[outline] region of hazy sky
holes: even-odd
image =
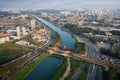
[[[63,8],[66,9],[71,8],[69,9],[74,8],[120,8],[120,0],[0,0],[0,8],[40,8],[45,9],[43,8],[52,9],[59,9]]]

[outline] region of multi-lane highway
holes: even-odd
[[[80,66],[79,68],[76,72],[72,78],[72,80],[78,80],[78,79],[80,75],[84,69],[86,64],[84,61]]]
[[[100,60],[100,58],[99,54],[100,54],[99,50],[95,45],[90,42],[90,40],[82,36],[75,35],[76,39],[80,39],[84,42],[85,42],[87,50],[87,52],[86,56],[87,56],[94,59]],[[86,80],[94,80],[95,78],[97,66],[95,64],[91,64],[90,63],[89,68]],[[99,75],[99,80],[102,80],[102,71],[101,67],[99,67],[100,70]]]

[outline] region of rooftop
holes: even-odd
[[[0,33],[0,38],[6,37],[10,37],[12,35],[8,33],[6,33],[2,34],[4,33]]]

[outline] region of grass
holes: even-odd
[[[26,46],[21,45],[12,43],[13,42],[6,42],[8,43],[4,43],[0,44],[0,65],[4,64],[13,60],[29,52],[34,49],[35,48],[33,48]],[[27,59],[28,58],[23,58],[19,59],[16,61],[6,65],[4,67],[0,66],[0,77],[3,77],[15,71],[15,68],[16,70],[19,66],[20,65],[24,63]]]
[[[73,76],[80,66],[82,62],[83,61],[76,60],[71,58],[70,63],[71,61],[71,71],[69,75],[66,79],[67,80],[71,80],[72,76]]]
[[[2,43],[4,44],[0,44],[0,50],[5,49],[20,49],[25,50],[34,49],[32,47],[24,46],[19,44],[7,43]]]
[[[22,58],[16,61],[9,64],[5,66],[4,67],[0,66],[0,75],[3,76],[8,73],[8,74],[12,72],[12,70],[16,69],[16,68],[20,66],[18,65],[20,65],[26,60],[27,60],[26,56],[25,58]]]
[[[20,45],[11,43],[3,43],[5,44],[0,44],[0,65],[10,61],[21,56],[22,56],[22,52],[25,51],[25,52],[31,50],[32,50],[34,49],[26,46],[24,46]]]
[[[41,62],[43,62],[41,61],[50,55],[49,53],[45,53],[41,55],[37,58],[37,59],[27,66],[24,66],[22,67],[18,70],[16,72],[13,78],[11,79],[14,80],[24,80],[27,75]]]
[[[56,80],[61,78],[64,74],[68,65],[67,62],[67,58],[63,57],[62,58],[62,63],[56,70],[52,75],[50,79],[51,80]]]
[[[84,70],[82,72],[79,77],[79,80],[85,80],[86,79],[89,67],[89,63],[86,63]]]
[[[102,73],[103,75],[103,80],[120,80],[120,72],[117,68],[109,67],[109,70],[107,71],[104,69]]]
[[[11,60],[18,56],[20,54],[21,50],[15,49],[3,49],[1,50],[0,51],[0,64],[2,64]]]

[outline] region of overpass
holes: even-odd
[[[120,71],[120,64],[113,64],[106,62],[102,62],[104,61],[97,60],[93,58],[90,58],[86,56],[82,56],[71,52],[69,51],[63,51],[56,48],[51,48],[53,49],[47,50],[51,53],[49,54],[55,54],[60,55],[66,57],[73,58],[77,60],[81,60],[86,62],[98,65],[106,68],[107,69],[109,69],[109,67],[113,67],[119,69]]]

